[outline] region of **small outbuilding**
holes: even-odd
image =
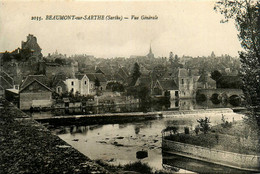
[[[52,90],[39,80],[37,80],[43,78],[43,77],[35,76],[35,78],[31,77],[26,79],[29,80],[29,79],[31,80],[23,83],[26,85],[22,85],[22,88],[19,93],[19,106],[21,110],[28,110],[32,107],[38,107],[40,108],[51,107],[53,102],[52,97]]]

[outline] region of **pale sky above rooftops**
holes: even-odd
[[[36,37],[44,55],[55,52],[56,49],[60,53],[69,55],[76,54],[87,54],[105,58],[116,57],[129,57],[132,55],[147,55],[151,43],[153,52],[157,58],[159,56],[168,57],[170,51],[180,56],[184,55],[197,56],[209,56],[213,50],[217,56],[223,54],[228,54],[235,57],[241,49],[237,35],[236,28],[232,22],[224,24],[219,23],[223,16],[213,11],[214,1],[205,1],[197,0],[183,1],[179,0],[173,1],[127,1],[97,1],[93,2],[89,1],[83,1],[79,2],[73,1],[58,1],[54,2],[46,1],[37,2],[13,1],[1,1],[0,8],[0,52],[6,51],[11,51],[21,46],[21,41],[26,41],[27,34],[32,34]],[[108,15],[123,17],[128,17],[128,19],[118,20],[46,20],[46,15],[73,15],[77,16],[104,15],[105,19]],[[158,20],[141,20],[141,15],[158,17]],[[41,16],[43,21],[30,20],[34,16]],[[137,20],[131,20],[132,15],[140,18]]]

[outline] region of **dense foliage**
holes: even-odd
[[[239,33],[238,35],[243,51],[239,52],[240,58],[242,65],[240,71],[243,83],[242,87],[245,97],[247,103],[247,107],[250,112],[247,120],[258,131],[260,136],[260,106],[259,108],[260,100],[260,42],[259,38],[260,34],[260,15],[259,8],[260,6],[259,1],[251,0],[239,0],[231,1],[227,0],[223,0],[216,3],[215,10],[223,14],[226,19],[221,22],[226,22],[231,19],[235,21],[236,27]]]

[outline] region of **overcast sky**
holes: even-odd
[[[169,56],[170,51],[180,56],[184,55],[197,56],[209,56],[213,50],[216,55],[227,54],[235,57],[241,49],[237,36],[237,32],[233,23],[221,24],[220,20],[224,17],[213,10],[214,5],[214,1],[207,1],[193,0],[185,1],[177,0],[179,1],[125,2],[74,2],[70,1],[62,2],[12,2],[2,1],[0,7],[0,52],[5,51],[11,51],[21,46],[21,40],[26,41],[26,37],[29,33],[35,35],[44,55],[52,53],[57,49],[59,53],[70,55],[83,53],[106,58],[121,56],[129,57],[131,55],[147,55],[151,42],[153,53],[157,56]],[[49,20],[35,21],[30,20],[32,16],[42,16],[44,20],[46,15],[75,15],[79,16],[90,15],[116,15],[128,17],[145,15],[158,16],[158,20],[136,20],[108,21],[104,20],[100,21],[47,21]]]

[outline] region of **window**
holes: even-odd
[[[72,87],[74,84],[73,80],[71,83]]]
[[[182,79],[181,84],[184,84],[184,79]]]
[[[84,84],[87,85],[87,81],[85,81]]]

